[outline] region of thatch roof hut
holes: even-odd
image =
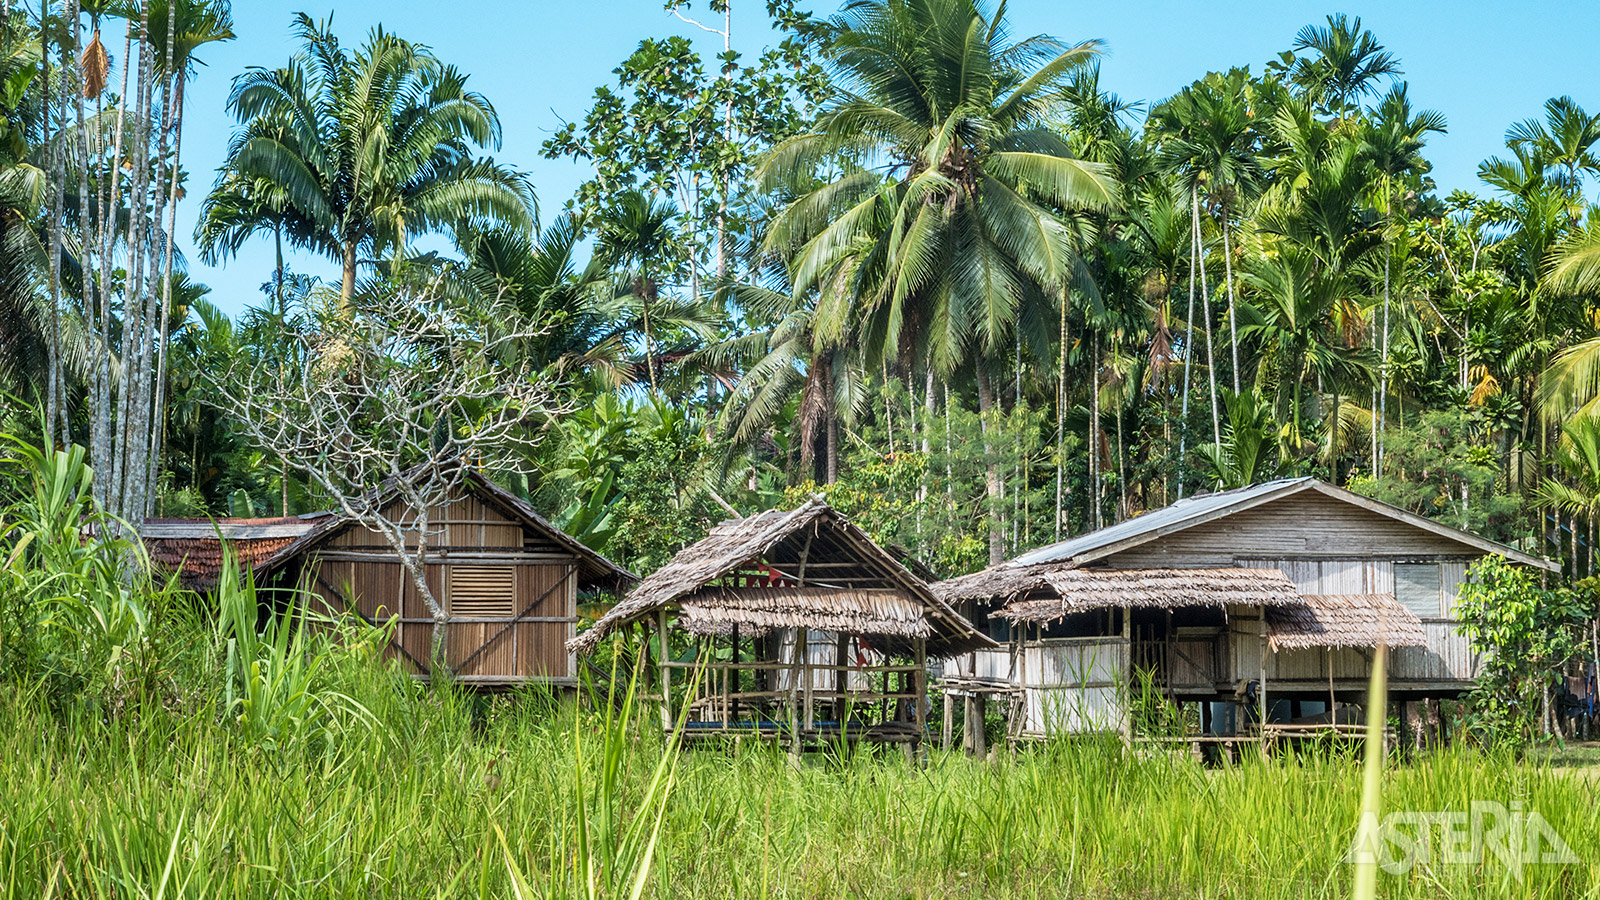
[[[575,652],[588,652],[620,628],[668,610],[679,612],[678,627],[698,635],[727,635],[737,626],[746,637],[778,628],[805,628],[871,637],[884,652],[909,652],[912,641],[923,640],[930,656],[947,656],[995,645],[864,532],[828,506],[819,496],[791,511],[774,510],[719,524],[702,540],[685,549],[650,576],[568,646]]]

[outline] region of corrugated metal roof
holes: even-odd
[[[1276,480],[1233,490],[1185,498],[1170,505],[1105,528],[1027,552],[1009,561],[1006,565],[1023,566],[1065,561],[1131,539],[1176,527],[1182,527],[1193,519],[1203,518],[1213,512],[1290,491],[1313,480],[1308,477]]]

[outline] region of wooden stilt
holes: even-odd
[[[913,674],[914,718],[917,735],[916,746],[920,752],[924,738],[926,737],[927,677],[925,639],[917,638],[915,645],[916,670]]]
[[[1126,691],[1121,726],[1121,736],[1125,747],[1131,748],[1133,735],[1133,663],[1132,648],[1131,607],[1125,606],[1120,609],[1122,620],[1123,659],[1125,687]]]
[[[1258,718],[1258,729],[1262,759],[1265,761],[1269,757],[1268,734],[1267,673],[1267,655],[1269,650],[1267,641],[1264,608],[1261,608],[1259,622],[1260,631],[1259,644]]]
[[[667,611],[664,608],[658,613],[657,622],[659,641],[658,661],[659,669],[659,682],[661,689],[661,704],[662,726],[664,730],[670,732],[674,725],[671,703],[671,677]]]
[[[953,730],[952,720],[954,711],[953,697],[947,690],[944,695],[943,702],[943,717],[941,729],[941,750],[948,751],[951,746]]]

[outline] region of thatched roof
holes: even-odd
[[[588,652],[615,630],[665,610],[682,611],[680,626],[702,634],[726,634],[737,624],[754,628],[799,627],[880,636],[886,650],[906,649],[908,638],[926,638],[930,655],[943,656],[995,645],[861,530],[825,504],[820,497],[815,497],[791,511],[774,510],[717,525],[706,538],[684,549],[567,646],[575,652]]]
[[[688,632],[704,635],[729,635],[736,625],[743,636],[754,636],[792,625],[797,617],[807,618],[810,627],[820,630],[867,635],[890,635],[909,638],[933,636],[923,606],[900,591],[889,589],[844,590],[814,587],[725,587],[703,589],[680,603],[680,625]]]
[[[935,594],[948,603],[974,600],[986,603],[1011,601],[1050,587],[1044,576],[1054,572],[1067,571],[1073,568],[1072,563],[1047,563],[1032,565],[1020,565],[1014,562],[1006,562],[971,574],[943,580],[932,585]]]
[[[1401,604],[1390,594],[1323,594],[1302,596],[1302,603],[1265,609],[1269,641],[1274,650],[1321,648],[1392,646],[1421,646],[1426,643],[1421,621],[1415,613]]]
[[[995,614],[1014,621],[1039,622],[1060,619],[1066,615],[1111,607],[1156,608],[1166,609],[1197,606],[1220,607],[1230,605],[1281,606],[1301,603],[1301,594],[1281,570],[1244,568],[1186,569],[1072,569],[1043,572],[1037,576],[1039,582],[1050,589],[1050,596],[1026,598],[1014,601]]]

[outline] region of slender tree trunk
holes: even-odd
[[[160,340],[156,371],[155,398],[153,406],[152,444],[147,483],[152,502],[157,490],[166,433],[166,413],[170,331],[172,315],[172,299],[175,241],[182,142],[183,92],[182,73],[175,72],[172,51],[176,38],[172,31],[176,16],[169,15],[168,53],[167,66],[173,85],[170,90],[172,95],[171,113],[167,118],[174,137],[169,188],[167,238],[162,269],[162,308],[160,320]]]
[[[80,293],[81,319],[91,335],[98,329],[103,330],[104,323],[96,326],[93,290],[94,272],[93,253],[97,246],[93,206],[90,199],[90,140],[86,129],[84,94],[85,79],[77,62],[80,53],[81,41],[79,28],[80,6],[78,0],[71,0],[69,7],[69,22],[72,46],[69,62],[73,73],[74,114],[77,137],[76,145],[79,212]],[[91,406],[99,390],[97,382],[99,367],[97,362],[90,362],[93,370],[89,375],[88,392]]]
[[[1224,245],[1225,274],[1232,360],[1232,384],[1235,395],[1240,391],[1238,344],[1236,325],[1236,307],[1234,289],[1234,281],[1231,264],[1230,221],[1228,207],[1224,204],[1222,208],[1222,226]]]
[[[1386,238],[1384,245],[1385,258],[1383,292],[1383,313],[1379,397],[1379,403],[1377,412],[1376,451],[1374,476],[1381,477],[1383,461],[1383,435],[1386,424],[1386,405],[1389,382],[1388,372],[1389,360],[1391,271],[1392,254]]]
[[[152,249],[163,253],[160,266],[153,256],[151,263],[153,275],[159,279],[160,306],[155,325],[156,348],[150,409],[149,441],[143,485],[144,500],[140,516],[149,515],[157,490],[165,426],[164,403],[172,298],[172,280],[178,180],[178,137],[174,113],[182,99],[177,94],[182,84],[173,71],[177,3],[169,3],[166,18],[167,29],[162,90],[162,110],[158,140],[155,220],[162,236],[161,243]],[[174,146],[170,163],[167,153],[169,131],[173,134]],[[170,219],[162,224],[163,213],[168,213]]]
[[[98,289],[101,326],[97,404],[91,428],[94,459],[101,476],[93,480],[93,491],[102,509],[111,510],[113,505],[115,477],[105,477],[115,466],[116,449],[114,417],[117,393],[112,389],[112,367],[113,349],[111,324],[112,308],[111,288],[113,236],[116,210],[120,204],[120,173],[127,104],[119,101],[110,158],[103,160],[104,168],[99,235],[100,240]],[[126,99],[130,68],[133,30],[130,22],[126,32],[119,97]],[[104,120],[103,100],[97,96],[97,121]],[[104,155],[103,135],[99,157]]]
[[[1207,277],[1205,267],[1203,238],[1199,231],[1198,215],[1195,223],[1198,245],[1201,251],[1199,269],[1202,305],[1206,340],[1208,386],[1209,385],[1214,442],[1220,445],[1220,421],[1218,392],[1216,383],[1213,332],[1213,318],[1210,310]]]
[[[134,431],[130,432],[130,462],[126,473],[128,496],[128,515],[141,520],[147,515],[150,495],[149,468],[153,464],[149,453],[156,442],[153,432],[159,423],[153,419],[154,396],[160,375],[156,365],[159,339],[164,329],[161,320],[161,255],[170,239],[166,229],[167,124],[170,100],[170,82],[164,77],[159,85],[156,81],[158,71],[154,45],[147,37],[145,42],[149,61],[145,76],[151,121],[146,126],[145,147],[146,167],[154,173],[149,195],[153,201],[149,224],[149,240],[142,245],[150,256],[144,263],[144,328],[141,336],[138,363],[141,385],[134,402]],[[149,159],[153,143],[155,151],[154,158]],[[147,0],[144,10],[147,18],[149,4]],[[158,106],[157,98],[158,89],[162,96]]]
[[[992,383],[987,373],[980,364],[977,368],[977,381],[981,430],[985,463],[985,479],[990,527],[989,550],[989,565],[997,565],[1004,561],[1004,540],[1003,527],[1000,516],[1000,505],[1003,499],[1000,472],[990,428],[991,411],[996,407]]]
[[[948,380],[943,384],[944,404],[944,444],[947,506],[953,504],[954,488],[952,457],[951,424],[951,400]]]
[[[141,364],[147,348],[150,316],[144,301],[144,264],[148,254],[148,192],[151,56],[148,38],[148,4],[141,3],[141,17],[138,29],[137,85],[132,156],[132,183],[129,196],[129,220],[128,261],[124,292],[122,389],[118,405],[118,447],[114,455],[113,490],[117,499],[113,512],[137,527],[134,505],[137,491],[134,485],[143,474],[138,448],[146,443],[138,422],[139,398],[148,384],[148,373]]]
[[[44,21],[48,17],[49,3],[44,3],[41,9],[41,25],[39,30],[41,99],[43,107],[43,142],[45,147],[48,197],[47,228],[49,323],[46,374],[46,441],[52,449],[58,446],[58,428],[61,411],[59,407],[63,366],[61,356],[61,267],[60,263],[64,212],[64,190],[61,159],[62,128],[56,127],[56,104],[51,82],[49,29]]]
[[[643,340],[648,379],[651,387],[652,394],[656,393],[658,388],[653,357],[652,342],[649,315],[650,298],[648,295],[641,298],[642,306],[642,316]],[[647,293],[651,291],[647,284],[645,289]]]
[[[1091,486],[1090,500],[1093,506],[1090,517],[1094,530],[1103,527],[1102,509],[1103,505],[1102,482],[1100,467],[1100,358],[1100,335],[1097,329],[1091,336],[1092,348],[1092,358],[1090,394],[1089,441],[1089,466]]]
[[[716,226],[716,275],[719,289],[726,281],[729,269],[727,229],[730,175],[725,167],[721,179]],[[723,136],[725,146],[733,144],[733,117],[732,100],[730,96],[725,105]],[[732,1],[724,3],[724,27],[722,31],[725,55],[731,53],[731,13]],[[724,80],[731,81],[732,75],[731,71],[724,74]]]
[[[347,316],[353,313],[353,298],[357,274],[357,242],[352,239],[345,239],[342,244],[342,265],[341,308]]]
[[[1126,466],[1124,449],[1125,445],[1124,438],[1123,408],[1120,402],[1114,411],[1116,429],[1119,502],[1117,519],[1119,522],[1128,517],[1128,499]]]
[[[826,483],[831,485],[837,482],[838,476],[838,456],[839,430],[837,417],[830,408],[830,413],[827,419],[826,430]]]
[[[1183,499],[1187,460],[1188,421],[1194,342],[1193,327],[1195,306],[1197,269],[1201,254],[1199,245],[1198,198],[1197,186],[1191,186],[1192,205],[1188,300],[1184,338],[1184,368],[1180,418],[1180,445],[1178,457],[1178,499]]]
[[[1059,541],[1061,537],[1065,504],[1063,472],[1066,464],[1065,449],[1064,416],[1068,339],[1067,316],[1067,293],[1064,289],[1061,296],[1056,405],[1056,484],[1054,526],[1054,540]]]

